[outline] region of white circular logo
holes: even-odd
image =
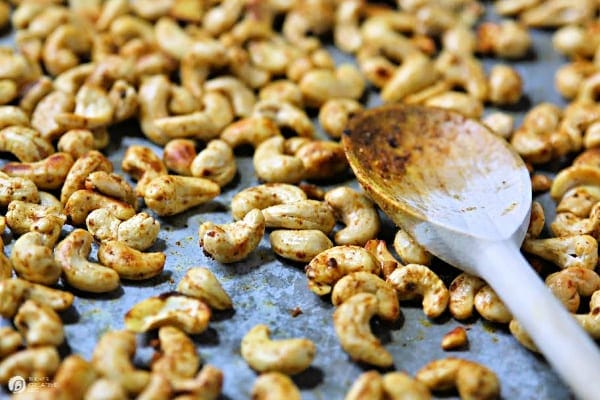
[[[21,376],[16,375],[10,378],[7,385],[9,390],[13,393],[17,393],[22,392],[24,389],[25,391],[26,383],[25,379]]]

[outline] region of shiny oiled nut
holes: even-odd
[[[106,126],[113,121],[114,107],[106,91],[101,87],[95,86],[85,83],[78,90],[75,97],[75,108],[73,112],[66,112],[55,115],[55,121],[63,127],[74,129],[92,129]]]
[[[2,129],[11,126],[22,126],[26,127],[29,126],[29,117],[20,107],[12,106],[0,106],[0,129]]]
[[[70,399],[83,398],[87,391],[98,378],[98,374],[94,369],[91,363],[87,361],[79,355],[74,354],[66,357],[59,366],[54,377],[53,386],[49,389],[60,398]]]
[[[462,320],[472,317],[474,306],[475,296],[480,289],[486,285],[485,281],[478,277],[467,273],[461,273],[452,281],[449,287],[449,311],[455,319]]]
[[[48,206],[19,200],[13,200],[8,205],[6,215],[6,224],[14,234],[20,235],[30,231],[35,227],[38,221],[49,216],[53,216],[57,218],[62,218],[64,223],[66,220],[66,216],[61,212],[62,206],[53,204]]]
[[[86,292],[99,293],[109,292],[119,287],[120,281],[118,273],[114,270],[97,263],[92,262],[88,260],[93,240],[92,234],[82,229],[75,229],[65,238],[57,244],[54,253],[55,260],[61,265],[64,278],[69,285],[75,288]]]
[[[58,189],[62,186],[74,162],[73,158],[69,153],[59,152],[51,155],[46,158],[39,161],[30,163],[18,162],[8,162],[2,167],[2,171],[10,176],[26,178],[34,182],[39,189],[48,190]]]
[[[349,245],[331,247],[315,256],[305,268],[305,272],[309,282],[308,284],[311,291],[318,295],[324,295],[330,293],[334,284],[345,275],[353,272],[362,271],[369,272],[378,275],[380,272],[380,267],[377,259],[368,251],[362,247]]]
[[[92,172],[99,171],[112,172],[113,168],[112,163],[103,154],[96,150],[91,150],[79,158],[74,162],[65,179],[61,192],[60,200],[64,206],[74,192],[85,188],[85,180]]]
[[[19,351],[8,356],[0,362],[0,384],[5,385],[8,383],[9,379],[16,375],[25,376],[33,378],[43,378],[52,376],[59,366],[60,360],[58,352],[54,346],[40,346]]]
[[[424,102],[426,106],[438,107],[456,111],[470,118],[479,118],[483,113],[483,105],[481,101],[470,95],[462,92],[454,91],[449,91],[431,97]]]
[[[205,303],[200,300],[182,295],[174,294],[167,294],[162,296],[148,298],[134,305],[125,315],[125,325],[128,330],[139,333],[146,332],[159,327],[170,325],[174,326],[189,334],[197,334],[203,332],[208,326],[211,314],[210,308]]]
[[[489,74],[489,99],[493,104],[500,105],[508,105],[517,103],[520,99],[522,94],[522,89],[523,83],[518,71],[511,67],[506,65],[496,65],[491,70]]]
[[[303,108],[303,100],[302,93],[297,84],[289,80],[282,79],[270,82],[260,89],[259,94],[259,100],[283,102],[289,103],[299,108]]]
[[[527,28],[511,20],[505,20],[500,23],[487,22],[480,25],[477,30],[477,51],[484,54],[492,54],[498,57],[513,59],[518,59],[526,56],[532,44],[532,40]]]
[[[308,262],[321,252],[329,248],[333,247],[333,243],[322,231],[313,229],[305,230],[278,229],[274,230],[270,233],[269,238],[272,250],[281,257],[295,261],[304,262]]]
[[[161,274],[165,265],[166,255],[161,252],[149,252],[145,253],[135,249],[122,242],[112,240],[101,243],[97,255],[99,261],[103,265],[116,271],[121,279],[136,280],[142,280],[151,278]]]
[[[574,314],[575,318],[582,327],[593,339],[597,340],[600,336],[600,290],[596,290],[592,295],[589,304],[589,312],[586,314]]]
[[[216,277],[208,268],[200,267],[195,267],[188,270],[177,286],[177,291],[182,294],[202,300],[213,309],[220,310],[225,310],[233,308],[232,300],[225,291]]]
[[[267,207],[262,210],[265,220],[266,227],[272,228],[299,229],[317,229],[322,231],[326,234],[331,232],[335,224],[335,218],[332,211],[326,203],[320,201],[307,199],[291,203],[287,203],[279,204]]]
[[[55,289],[39,284],[34,283],[18,278],[0,280],[0,315],[6,318],[12,318],[16,313],[20,305],[24,302],[29,299],[36,301],[37,303],[44,304],[56,311],[63,311],[67,309],[72,305],[74,298],[73,294],[61,290]]]
[[[408,95],[416,92],[432,84],[437,80],[438,76],[433,67],[432,61],[424,55],[419,53],[415,53],[410,55],[405,59],[403,64],[395,69],[393,74],[383,87],[381,93],[381,97],[384,102],[389,103],[399,101]]]
[[[365,88],[365,81],[358,69],[354,66],[349,64],[342,64],[333,71],[329,69],[317,69],[307,72],[298,83],[304,97],[305,104],[319,107],[328,100],[335,98],[347,98],[356,100],[360,98]]]
[[[600,44],[600,42],[597,37],[596,27],[593,23],[584,27],[576,25],[567,25],[557,30],[552,37],[552,43],[555,50],[570,58],[589,58],[593,57],[596,50]]]
[[[512,116],[508,114],[501,112],[496,112],[488,115],[482,118],[482,122],[487,126],[495,133],[500,136],[504,138],[509,139],[513,132],[514,124],[514,120]]]
[[[78,226],[84,224],[88,215],[94,210],[102,208],[108,209],[113,215],[122,220],[129,219],[135,215],[135,208],[123,201],[101,194],[97,192],[85,189],[81,189],[74,192],[67,200],[64,208],[64,212],[72,224]]]
[[[41,346],[59,346],[64,340],[64,331],[62,321],[56,312],[48,306],[33,300],[26,300],[19,308],[14,318],[14,325],[24,338],[28,346],[34,347]]]
[[[458,349],[463,348],[468,345],[468,339],[466,330],[463,327],[459,326],[446,333],[442,338],[441,345],[442,349],[446,351]]]
[[[75,160],[82,156],[89,151],[94,150],[94,136],[91,130],[84,129],[73,129],[64,133],[59,139],[57,143],[57,150],[70,154],[73,158]]]
[[[167,169],[162,161],[149,147],[138,145],[134,145],[127,148],[121,164],[123,171],[129,174],[138,181],[135,191],[138,196],[143,196],[147,185],[150,181],[156,177],[167,174]]]
[[[313,140],[301,146],[295,151],[294,155],[302,160],[305,168],[305,179],[312,180],[321,180],[334,178],[344,174],[348,169],[348,163],[342,145],[336,142],[321,140]]]
[[[39,202],[39,193],[36,185],[30,179],[18,177],[10,177],[0,171],[0,205],[6,206],[15,200],[19,200],[27,202],[35,203]]]
[[[328,135],[333,138],[340,138],[349,119],[358,112],[364,108],[358,101],[351,99],[339,98],[335,98],[326,101],[319,109],[318,119],[321,126]]]
[[[163,326],[158,331],[158,335],[160,351],[153,360],[152,365],[152,370],[153,374],[160,374],[164,376],[172,386],[176,388],[180,385],[180,381],[193,378],[196,374],[200,365],[200,358],[196,353],[195,344],[186,333],[178,328],[171,326]]]
[[[428,387],[423,383],[404,372],[389,372],[383,375],[383,389],[387,399],[394,400],[402,400],[408,398],[415,400],[431,400],[431,394]]]
[[[435,62],[435,67],[443,77],[453,85],[453,89],[456,87],[463,88],[468,95],[476,100],[483,101],[487,98],[488,89],[486,75],[485,71],[481,62],[472,55],[454,54],[447,52],[442,52]]]
[[[380,264],[381,273],[385,279],[396,269],[403,266],[391,253],[388,249],[385,240],[379,239],[373,239],[366,242],[364,248],[372,254],[373,254]]]
[[[93,352],[91,362],[98,374],[107,379],[114,381],[124,388],[128,393],[135,394],[140,393],[148,383],[150,374],[146,371],[136,369],[132,362],[136,349],[136,337],[134,332],[122,330],[123,331],[109,331],[101,336]]]
[[[288,102],[279,102],[272,100],[261,100],[254,105],[252,117],[265,117],[274,121],[280,129],[287,129],[293,131],[297,136],[310,138],[314,138],[316,131],[312,120],[304,110]]]
[[[133,189],[125,179],[120,175],[114,173],[110,173],[106,171],[94,171],[87,176],[84,182],[85,189],[95,191],[108,196],[125,202],[136,208],[137,206],[137,200]]]
[[[96,239],[100,241],[115,240],[122,242],[130,247],[141,251],[145,250],[153,245],[157,237],[160,230],[160,223],[148,214],[144,212],[139,213],[124,221],[119,219],[111,213],[111,211],[105,208],[100,208],[91,212],[86,219],[86,225],[89,232],[93,234]]]
[[[55,116],[61,113],[65,113],[72,112],[75,107],[75,99],[74,94],[56,90],[43,97],[36,105],[31,116],[31,123],[32,127],[39,131],[42,137],[47,140],[52,141],[56,139],[61,135],[68,130],[68,127],[60,124],[55,120]]]
[[[370,293],[375,295],[377,299],[377,315],[384,320],[395,321],[400,315],[400,307],[395,289],[388,283],[376,275],[368,272],[358,271],[347,275],[343,277],[335,283],[331,295],[331,300],[334,306],[338,306],[358,293]]]
[[[594,270],[598,261],[598,244],[595,238],[589,235],[575,235],[573,236],[559,237],[539,239],[526,239],[522,245],[522,249],[526,252],[540,257],[553,263],[563,269],[576,266]]]
[[[433,361],[427,364],[416,373],[416,379],[424,383],[432,391],[444,390],[456,388],[461,398],[474,400],[497,399],[500,394],[500,383],[495,373],[484,366],[468,360],[456,358],[446,358]]]
[[[206,81],[204,85],[205,90],[221,92],[227,96],[231,103],[235,116],[242,117],[247,117],[251,115],[256,101],[256,97],[251,89],[244,83],[238,79],[231,76],[220,76]]]
[[[227,126],[220,134],[220,139],[227,143],[232,148],[236,148],[241,145],[248,144],[256,148],[265,140],[274,136],[280,136],[281,132],[276,122],[271,118],[264,116],[253,116],[238,120]]]
[[[430,253],[418,243],[416,241],[407,231],[399,227],[393,239],[393,247],[402,260],[406,264],[413,264],[430,265],[432,257],[431,253]]]
[[[363,373],[355,380],[343,399],[346,400],[359,400],[363,399],[380,400],[384,400],[383,380],[379,372],[372,370]]]
[[[199,205],[204,204],[220,194],[220,189],[219,185],[207,179],[195,177],[189,177],[174,175],[160,175],[148,182],[143,195],[146,205],[160,216],[168,216],[177,214]]]
[[[354,245],[363,245],[369,240],[375,238],[380,228],[380,220],[377,211],[373,202],[363,194],[347,187],[340,187],[326,192],[324,200],[333,210],[337,219],[339,219],[347,226],[336,233],[334,239],[336,244],[341,245],[351,244]]]
[[[253,158],[253,164],[255,172],[260,179],[266,182],[289,183],[296,183],[303,179],[306,175],[304,164],[300,158],[292,155],[286,154],[284,149],[285,141],[284,136],[275,136],[262,142],[256,149]]]
[[[61,274],[62,270],[59,264],[54,259],[52,249],[53,242],[50,246],[47,239],[43,233],[35,232],[28,232],[19,237],[14,245],[10,256],[10,260],[17,275],[22,278],[31,282],[47,285],[54,285],[58,280]]]
[[[165,166],[170,170],[180,175],[191,176],[190,166],[197,154],[195,141],[190,139],[179,139],[173,139],[168,142],[163,149],[163,161]]]
[[[551,222],[550,227],[551,231],[556,238],[561,238],[574,236],[587,235],[597,236],[598,229],[600,226],[600,207],[594,205],[590,213],[588,218],[582,218],[570,212],[561,212],[557,214],[555,219]],[[568,261],[568,258],[563,258],[563,261]]]
[[[254,209],[246,214],[242,220],[237,221],[227,224],[218,225],[211,222],[205,222],[200,225],[198,232],[200,246],[213,258],[222,263],[231,263],[240,261],[246,258],[258,245],[262,239],[265,229],[265,219],[262,212],[258,209]]]
[[[16,352],[19,348],[23,346],[23,338],[19,332],[10,327],[0,327],[0,360],[4,359],[7,356]]]
[[[509,323],[512,319],[512,314],[506,307],[502,301],[495,292],[489,285],[486,285],[477,292],[474,299],[474,304],[476,309],[481,316],[487,320],[497,323]]]
[[[372,317],[377,311],[378,305],[377,297],[369,293],[360,293],[353,296],[338,307],[333,314],[334,328],[337,336],[343,349],[348,353],[353,360],[384,368],[389,367],[393,364],[393,359],[391,354],[385,349],[381,343],[372,333],[370,327],[369,322]]]
[[[236,220],[242,219],[248,212],[255,208],[262,210],[268,207],[279,204],[292,203],[307,199],[306,193],[300,188],[294,185],[283,183],[267,183],[244,189],[234,195],[231,201],[231,209],[232,217]]]
[[[409,264],[404,267],[397,269],[390,274],[387,279],[397,291],[399,300],[410,300],[418,297],[422,297],[423,303],[423,310],[426,316],[433,318],[439,317],[445,310],[449,301],[449,292],[442,280],[430,269],[424,265],[414,264]]]
[[[0,130],[0,149],[13,154],[20,162],[35,162],[43,159],[54,153],[54,149],[50,140],[44,138],[37,130],[23,126],[16,126],[12,125],[4,128]]]
[[[252,400],[275,400],[279,399],[294,400],[300,400],[301,398],[300,390],[296,386],[292,380],[287,375],[277,372],[270,372],[259,375],[254,384],[252,390]]]
[[[216,139],[211,141],[207,144],[206,148],[199,152],[190,165],[190,172],[192,176],[204,178],[212,181],[216,183],[221,187],[226,185],[233,180],[237,172],[237,166],[233,150],[225,141]]]
[[[596,290],[600,289],[600,276],[594,270],[580,267],[569,267],[558,272],[552,273],[546,277],[545,282],[552,292],[570,312],[575,313],[579,309],[581,296],[587,297],[592,295]]]
[[[268,326],[260,324],[253,327],[243,338],[241,344],[241,355],[251,368],[260,373],[267,372],[278,372],[290,375],[299,373],[307,369],[310,365],[316,353],[316,347],[314,343],[308,339],[302,338],[271,340],[269,336],[270,332]]]

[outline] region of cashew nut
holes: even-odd
[[[49,140],[43,137],[37,130],[23,126],[9,126],[0,130],[0,150],[12,153],[18,159],[23,162],[33,162],[41,160],[51,155],[54,151],[52,144]]]
[[[285,138],[281,136],[275,136],[260,143],[256,149],[253,158],[253,163],[256,175],[261,179],[267,182],[292,183],[296,183],[303,179],[305,175],[305,168],[302,160],[298,157],[286,154],[284,150]]]
[[[125,325],[128,330],[139,333],[146,332],[159,327],[170,325],[178,328],[189,334],[197,334],[203,332],[208,326],[211,314],[210,308],[203,302],[194,298],[171,293],[168,293],[162,296],[148,298],[134,305],[125,315]]]
[[[331,232],[335,224],[335,218],[327,203],[320,201],[307,199],[291,203],[286,203],[274,205],[267,207],[262,210],[265,220],[266,227],[272,228],[299,229],[317,229],[322,231],[326,234]]]
[[[426,316],[430,318],[435,318],[441,315],[445,310],[449,301],[449,292],[444,283],[433,271],[424,265],[414,264],[409,264],[404,267],[396,269],[389,275],[387,279],[397,291],[399,300],[410,300],[420,296],[423,298],[423,309]]]
[[[49,216],[53,216],[53,218],[59,218],[66,222],[66,216],[62,212],[60,203],[57,205],[45,205],[32,203],[19,200],[13,200],[8,204],[8,208],[6,214],[6,224],[16,235],[21,235],[32,230],[40,220]]]
[[[509,323],[512,319],[512,314],[506,307],[502,301],[491,287],[486,285],[476,292],[474,300],[475,308],[482,317],[489,321],[497,323]]]
[[[282,183],[268,183],[247,188],[235,194],[231,201],[231,209],[232,217],[236,220],[242,219],[249,211],[256,208],[262,210],[271,206],[279,204],[293,203],[299,201],[307,199],[306,193],[299,187],[290,184]]]
[[[341,187],[328,191],[325,195],[325,201],[333,210],[337,218],[342,220],[346,227],[335,233],[335,243],[339,245],[351,244],[358,245],[363,245],[369,240],[375,238],[380,228],[380,220],[375,206],[372,201],[363,194],[347,187]]]
[[[24,234],[18,238],[14,245],[10,256],[10,260],[17,275],[30,282],[48,285],[54,285],[58,280],[62,271],[61,267],[54,259],[52,249],[54,242],[50,241],[47,235],[36,231],[32,231]]]
[[[167,169],[161,160],[149,147],[137,145],[134,145],[127,148],[121,164],[123,171],[131,175],[138,182],[135,191],[137,196],[143,196],[149,182],[156,177],[167,174]]]
[[[99,378],[93,382],[86,392],[84,398],[87,400],[103,400],[107,398],[113,400],[125,400],[129,398],[126,389],[116,380],[104,378]]]
[[[312,140],[298,147],[294,154],[296,157],[300,158],[305,168],[305,179],[314,180],[332,179],[341,175],[348,169],[348,163],[344,153],[343,147],[340,143],[324,140]]]
[[[88,215],[95,209],[104,208],[108,210],[119,219],[124,220],[131,218],[136,214],[134,207],[127,203],[122,201],[96,192],[91,190],[83,189],[74,192],[67,200],[64,208],[64,212],[73,225],[79,226],[84,224]]]
[[[199,205],[204,204],[220,194],[220,189],[219,185],[207,179],[195,177],[190,177],[174,175],[159,175],[147,183],[144,193],[144,200],[147,206],[154,211],[160,216],[168,216],[177,214]]]
[[[441,346],[443,350],[448,351],[463,348],[468,344],[468,339],[466,331],[462,326],[458,326],[449,332],[444,335],[441,342]]]
[[[247,213],[242,220],[226,224],[218,225],[211,222],[205,222],[200,225],[198,232],[200,246],[212,257],[216,260],[222,263],[231,263],[240,261],[246,258],[258,245],[263,237],[266,225],[266,220],[261,211],[256,208]]]
[[[328,135],[333,138],[340,138],[350,118],[355,114],[363,109],[363,107],[357,100],[342,98],[335,98],[326,101],[319,109],[318,119],[321,126]]]
[[[54,117],[60,114],[72,112],[75,107],[75,99],[74,94],[56,90],[46,95],[38,102],[33,111],[31,117],[31,124],[33,128],[37,129],[43,138],[47,140],[52,141],[56,139],[66,131],[67,127],[59,123]]]
[[[333,243],[322,231],[314,229],[301,230],[280,229],[282,230],[274,230],[270,233],[269,238],[272,250],[281,257],[295,261],[304,262],[309,262],[320,253],[325,250],[333,247]]]
[[[278,372],[290,375],[300,373],[309,367],[316,353],[316,348],[313,342],[307,339],[301,338],[274,340],[269,339],[270,331],[268,326],[260,324],[253,327],[244,337],[241,342],[241,355],[251,368],[260,373],[267,372]]]
[[[85,180],[93,171],[99,171],[112,172],[113,169],[112,164],[103,154],[96,150],[91,150],[76,160],[73,164],[69,172],[64,181],[60,198],[62,204],[65,205],[72,194],[81,189],[85,189]]]
[[[545,283],[553,293],[571,313],[575,313],[579,309],[580,303],[580,296],[592,296],[594,292],[600,288],[600,276],[594,270],[581,267],[570,267],[554,273],[546,277]]]
[[[23,346],[23,338],[19,332],[10,327],[0,327],[0,361],[6,357],[11,354],[15,353],[19,348]]]
[[[62,126],[72,129],[77,128],[92,129],[105,126],[112,122],[115,109],[106,91],[100,87],[87,84],[83,84],[76,93],[75,100],[76,104],[73,112],[60,113],[55,116],[55,121]]]
[[[270,118],[262,116],[251,116],[253,117],[243,118],[227,126],[220,134],[220,139],[228,144],[232,148],[236,148],[244,144],[249,144],[255,148],[259,146],[264,141],[272,137],[281,135],[278,125]]]
[[[463,320],[471,317],[473,312],[474,306],[475,296],[480,289],[486,285],[485,281],[478,277],[467,273],[461,273],[452,281],[449,287],[449,310],[453,317],[459,320]]]
[[[301,400],[301,395],[299,390],[294,383],[288,376],[278,372],[269,372],[259,375],[255,382],[252,389],[252,399],[257,400],[275,400],[279,399],[294,400]]]
[[[233,109],[235,115],[241,117],[247,117],[251,115],[256,101],[253,91],[243,82],[231,76],[220,76],[206,81],[204,85],[205,90],[221,92],[227,96],[230,99]]]
[[[514,118],[510,115],[506,113],[500,112],[493,112],[482,118],[481,121],[496,134],[506,139],[510,139],[514,129]]]
[[[233,180],[237,172],[237,167],[233,149],[225,141],[216,139],[210,141],[207,145],[193,160],[190,166],[190,171],[192,176],[204,178],[212,181],[216,183],[221,187],[226,185]]]
[[[522,249],[526,252],[540,257],[553,263],[561,268],[567,268],[577,266],[593,270],[596,266],[598,261],[598,244],[595,238],[589,235],[576,235],[572,236],[547,238],[543,239],[527,239],[523,242]]]
[[[166,255],[161,252],[152,252],[144,253],[133,248],[122,242],[113,240],[109,240],[100,244],[97,256],[101,264],[116,271],[121,279],[134,280],[142,280],[151,278],[161,274],[163,270],[166,259]]]
[[[372,370],[363,373],[355,380],[343,399],[346,400],[360,400],[366,398],[373,400],[383,400],[385,399],[384,395],[383,380],[379,372]]]
[[[137,201],[136,196],[132,188],[126,180],[120,175],[100,170],[102,171],[94,171],[87,176],[84,182],[85,189],[91,190],[125,202],[135,208],[137,205]]]
[[[58,352],[54,346],[40,346],[19,351],[8,356],[0,362],[0,384],[6,385],[11,377],[16,376],[24,376],[34,378],[46,378],[53,375],[59,366],[60,360]]]
[[[394,249],[398,254],[404,263],[409,264],[413,264],[430,265],[432,257],[432,255],[418,243],[415,240],[407,231],[399,227],[394,237],[393,244]]]
[[[180,293],[201,300],[207,304],[213,309],[220,310],[225,310],[233,308],[232,300],[225,291],[216,277],[208,268],[200,267],[195,267],[188,270],[179,283],[176,290]]]
[[[176,390],[183,380],[192,379],[195,375],[200,365],[200,359],[196,352],[195,345],[188,335],[176,327],[170,326],[163,326],[158,331],[158,335],[160,347],[160,351],[154,359],[152,363],[152,369],[153,375],[158,374],[163,375]]]
[[[379,261],[382,275],[386,278],[396,269],[403,266],[391,253],[388,249],[385,240],[377,239],[373,239],[366,242],[364,248],[374,255],[377,260]]]
[[[350,356],[355,361],[363,362],[383,368],[390,367],[393,363],[392,355],[385,349],[381,343],[372,333],[369,324],[370,319],[377,312],[378,306],[378,301],[376,296],[370,293],[360,293],[353,296],[340,305],[335,311],[333,315],[334,329],[342,347]]]
[[[315,128],[310,118],[304,110],[288,102],[280,102],[272,100],[261,100],[255,104],[253,111],[253,117],[266,117],[272,119],[280,129],[288,129],[296,133],[297,136],[311,138],[315,137]]]
[[[73,354],[66,357],[59,366],[54,377],[53,386],[48,389],[52,394],[56,394],[57,398],[70,400],[73,399],[83,398],[86,393],[93,383],[97,380],[98,376],[91,363],[82,358],[80,355]]]
[[[114,240],[120,241],[133,248],[142,251],[152,246],[156,240],[160,230],[160,223],[145,212],[139,213],[124,221],[122,221],[116,217],[107,209],[103,208],[99,208],[91,212],[86,219],[86,225],[89,232],[93,234],[95,238],[101,241]]]
[[[299,82],[299,86],[304,98],[305,105],[319,107],[327,101],[333,98],[346,98],[358,100],[363,93],[366,86],[365,81],[360,72],[354,65],[348,64],[342,64],[333,71],[329,69],[315,69],[306,73]]]
[[[74,298],[73,294],[61,290],[55,289],[39,284],[34,283],[18,278],[8,279],[0,281],[0,315],[6,318],[13,317],[22,303],[30,299],[36,301],[37,303],[44,304],[56,311],[63,311],[67,309],[72,305]]]
[[[56,312],[48,306],[33,300],[26,300],[19,308],[14,318],[14,324],[17,329],[25,339],[27,345],[32,347],[41,346],[59,346],[64,340],[64,333],[62,321]]]
[[[51,155],[46,158],[36,162],[27,163],[21,162],[11,162],[4,164],[1,170],[10,176],[30,179],[39,189],[50,190],[61,188],[74,162],[73,158],[69,153],[59,152]]]
[[[532,40],[529,32],[526,27],[512,20],[504,20],[500,23],[486,22],[480,25],[477,29],[477,52],[485,54],[492,54],[495,56],[510,59],[519,59],[526,56],[532,45]]]
[[[196,144],[194,140],[188,139],[172,139],[163,147],[163,161],[165,166],[170,170],[180,175],[190,176],[191,174],[190,167],[197,154],[196,151]]]

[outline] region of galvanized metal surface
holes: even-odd
[[[194,266],[207,266],[214,272],[233,299],[235,311],[227,313],[216,313],[207,332],[193,337],[203,361],[222,369],[225,375],[223,399],[248,399],[256,375],[240,356],[240,342],[245,333],[256,324],[263,323],[271,326],[273,338],[307,337],[316,343],[318,351],[311,368],[294,378],[305,399],[341,399],[357,376],[369,368],[352,362],[340,347],[332,326],[332,306],[328,299],[319,298],[308,290],[302,266],[278,258],[271,252],[267,234],[248,260],[230,265],[222,265],[207,257],[198,245],[197,227],[204,221],[223,223],[231,221],[229,209],[231,197],[241,189],[260,183],[253,174],[251,154],[239,154],[237,159],[239,175],[215,200],[175,217],[161,219],[162,228],[158,241],[151,250],[164,251],[167,256],[165,271],[160,277],[140,283],[126,282],[113,294],[100,296],[78,293],[73,307],[63,314],[67,340],[62,353],[79,353],[89,358],[99,337],[106,331],[123,328],[123,315],[136,303],[148,297],[173,290],[187,269]],[[520,400],[533,399],[563,400],[571,397],[569,391],[542,358],[529,352],[517,343],[505,326],[488,323],[477,318],[462,323],[454,320],[447,314],[436,320],[427,320],[418,304],[402,303],[402,319],[391,326],[373,321],[373,329],[393,355],[395,368],[413,374],[429,361],[448,356],[461,357],[479,362],[493,369],[502,381],[502,399]],[[554,70],[564,61],[552,51],[550,39],[552,33],[533,31],[534,53],[528,60],[514,63],[524,79],[525,99],[513,110],[519,121],[523,110],[541,101],[562,102],[553,87]],[[161,149],[145,140],[134,123],[112,128],[112,142],[106,152],[118,171],[124,150],[132,144],[146,144],[162,155]],[[468,330],[469,348],[463,351],[445,352],[439,347],[442,336],[457,326],[463,326]],[[148,344],[155,334],[140,335],[136,363],[147,366],[154,351]],[[447,266],[437,264],[436,268],[448,284],[457,271]],[[386,217],[381,237],[391,242],[395,229]],[[378,104],[377,95],[370,94],[367,105]],[[347,184],[357,188],[357,183],[352,179],[331,185]],[[456,393],[447,393],[438,398],[456,398]],[[543,196],[544,204],[551,209],[553,203]],[[348,60],[347,55],[337,54],[337,60]],[[302,311],[296,318],[291,314],[296,308]],[[484,60],[487,67],[500,61]],[[8,252],[13,241],[7,236]],[[8,325],[11,321],[1,320],[0,325]],[[6,43],[11,40],[8,36],[3,39]],[[0,397],[8,397],[4,390]]]

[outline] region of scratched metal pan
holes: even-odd
[[[245,333],[258,323],[268,324],[275,338],[307,337],[315,342],[318,350],[311,368],[292,379],[301,389],[303,399],[342,399],[358,375],[368,369],[351,361],[341,348],[333,330],[332,321],[333,308],[330,302],[308,291],[303,266],[276,257],[270,248],[267,234],[248,259],[231,265],[219,264],[203,254],[198,244],[197,227],[204,221],[223,223],[231,221],[229,207],[232,196],[242,189],[259,183],[253,172],[251,154],[237,154],[238,175],[234,182],[223,189],[222,194],[211,202],[174,217],[160,219],[162,228],[158,241],[151,250],[163,251],[167,254],[165,271],[155,279],[139,283],[125,282],[114,294],[99,296],[78,293],[72,308],[62,314],[66,332],[66,343],[61,350],[63,354],[78,353],[89,359],[100,336],[108,330],[123,329],[123,316],[132,306],[143,299],[173,290],[187,269],[194,266],[207,266],[213,271],[232,298],[236,309],[232,312],[215,314],[207,331],[193,337],[203,361],[222,369],[224,373],[223,399],[248,399],[256,376],[240,356],[240,342]],[[447,314],[436,320],[427,320],[417,303],[402,303],[402,319],[391,325],[373,321],[372,329],[393,355],[395,369],[413,374],[431,360],[452,356],[473,360],[491,368],[500,378],[502,399],[535,399],[558,400],[572,398],[570,392],[544,360],[521,347],[503,325],[497,325],[474,318],[465,322],[457,322]],[[524,79],[525,97],[518,106],[510,110],[520,120],[525,109],[544,100],[563,105],[552,84],[554,71],[564,61],[552,51],[550,32],[533,32],[534,51],[527,60],[514,63]],[[161,149],[145,140],[136,124],[126,124],[112,129],[112,141],[106,152],[118,171],[124,150],[132,144],[146,144],[162,155]],[[468,329],[469,347],[463,351],[444,352],[440,347],[441,336],[459,325]],[[147,366],[153,352],[149,343],[154,335],[140,335],[136,363]],[[437,264],[436,269],[448,284],[458,271],[446,266]],[[391,222],[382,215],[384,223],[381,237],[391,242],[395,229]],[[350,178],[329,187],[342,184],[358,188],[357,182]],[[366,99],[370,107],[380,102],[372,92]],[[541,199],[551,214],[553,205],[545,195]],[[12,36],[8,33],[2,38],[3,44],[12,44]],[[456,399],[456,393],[449,392],[437,398]],[[348,61],[348,56],[335,52],[338,61]],[[14,241],[7,237],[7,252]],[[486,68],[498,61],[485,60]],[[8,392],[1,391],[0,398],[7,398]],[[11,321],[1,320],[0,325],[9,325]]]

